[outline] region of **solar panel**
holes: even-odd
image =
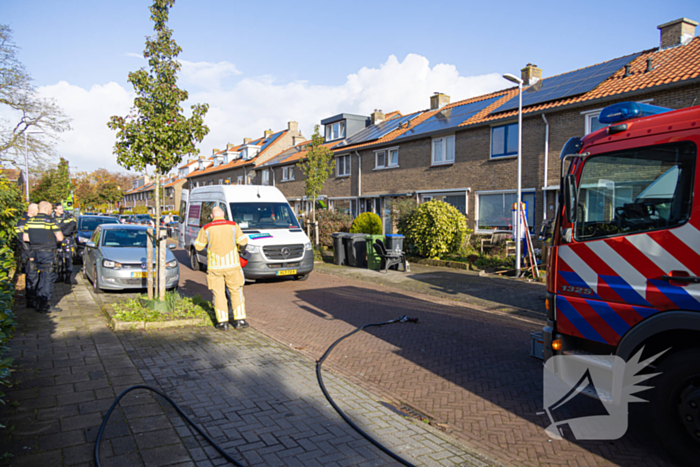
[[[410,129],[396,139],[399,139],[425,133],[435,132],[455,128],[502,97],[501,95],[488,99],[447,109],[437,113],[425,121]]]
[[[420,113],[415,113],[413,114],[388,120],[375,125],[371,125],[356,133],[338,144],[333,148],[339,148],[365,142],[376,140],[393,131],[406,122],[416,117]]]
[[[586,93],[594,89],[618,70],[636,58],[639,54],[629,55],[604,63],[542,80],[541,88],[533,92],[523,92],[523,107]],[[520,102],[517,95],[492,112],[494,113],[517,109]]]
[[[273,142],[281,135],[285,132],[281,131],[272,135],[266,140],[264,140],[262,146],[258,152],[262,152]]]

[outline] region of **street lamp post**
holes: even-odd
[[[512,82],[518,84],[519,93],[518,120],[518,142],[517,165],[517,186],[516,205],[517,213],[515,226],[516,250],[516,277],[520,277],[521,269],[521,238],[522,234],[521,229],[521,215],[522,187],[521,183],[522,177],[522,96],[523,80],[511,74],[504,74],[503,77]]]
[[[28,151],[27,134],[31,134],[44,133],[41,131],[30,131],[25,130],[24,133],[25,170],[25,190],[26,200],[29,204],[29,181],[28,160]]]

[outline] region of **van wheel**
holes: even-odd
[[[202,269],[201,265],[198,260],[197,257],[196,252],[193,248],[191,251],[190,249],[190,265],[192,270],[195,271],[201,271]]]
[[[296,275],[295,278],[296,281],[305,281],[309,279],[310,274],[303,274],[301,275]]]
[[[684,465],[696,465],[698,452],[700,448],[700,384],[700,349],[689,349],[677,353],[662,361],[656,369],[661,374],[652,380],[655,388],[650,399],[650,413],[653,426],[659,439],[666,449]]]

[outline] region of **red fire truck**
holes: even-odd
[[[650,401],[650,417],[658,438],[682,462],[697,466],[700,458],[700,163],[698,157],[700,142],[700,106],[675,111],[645,104],[625,102],[608,106],[600,113],[599,122],[611,125],[581,138],[570,138],[561,152],[562,177],[559,213],[552,231],[552,244],[547,273],[547,324],[543,332],[545,361],[555,355],[568,355],[594,365],[609,361],[599,356],[617,355],[626,361],[642,349],[644,359],[669,349],[653,363],[650,371],[660,374],[647,383],[654,388],[641,396]],[[558,371],[559,379],[573,385],[575,381],[561,367]]]

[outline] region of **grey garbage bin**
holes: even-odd
[[[330,234],[333,240],[334,256],[334,263],[337,265],[343,265],[347,264],[346,256],[345,237],[344,239],[345,233],[339,232]]]
[[[346,248],[347,265],[354,267],[365,268],[367,267],[365,234],[350,234],[346,234]]]
[[[402,252],[403,248],[404,236],[399,234],[388,234],[384,237],[386,237],[386,246],[387,250],[391,251]]]

